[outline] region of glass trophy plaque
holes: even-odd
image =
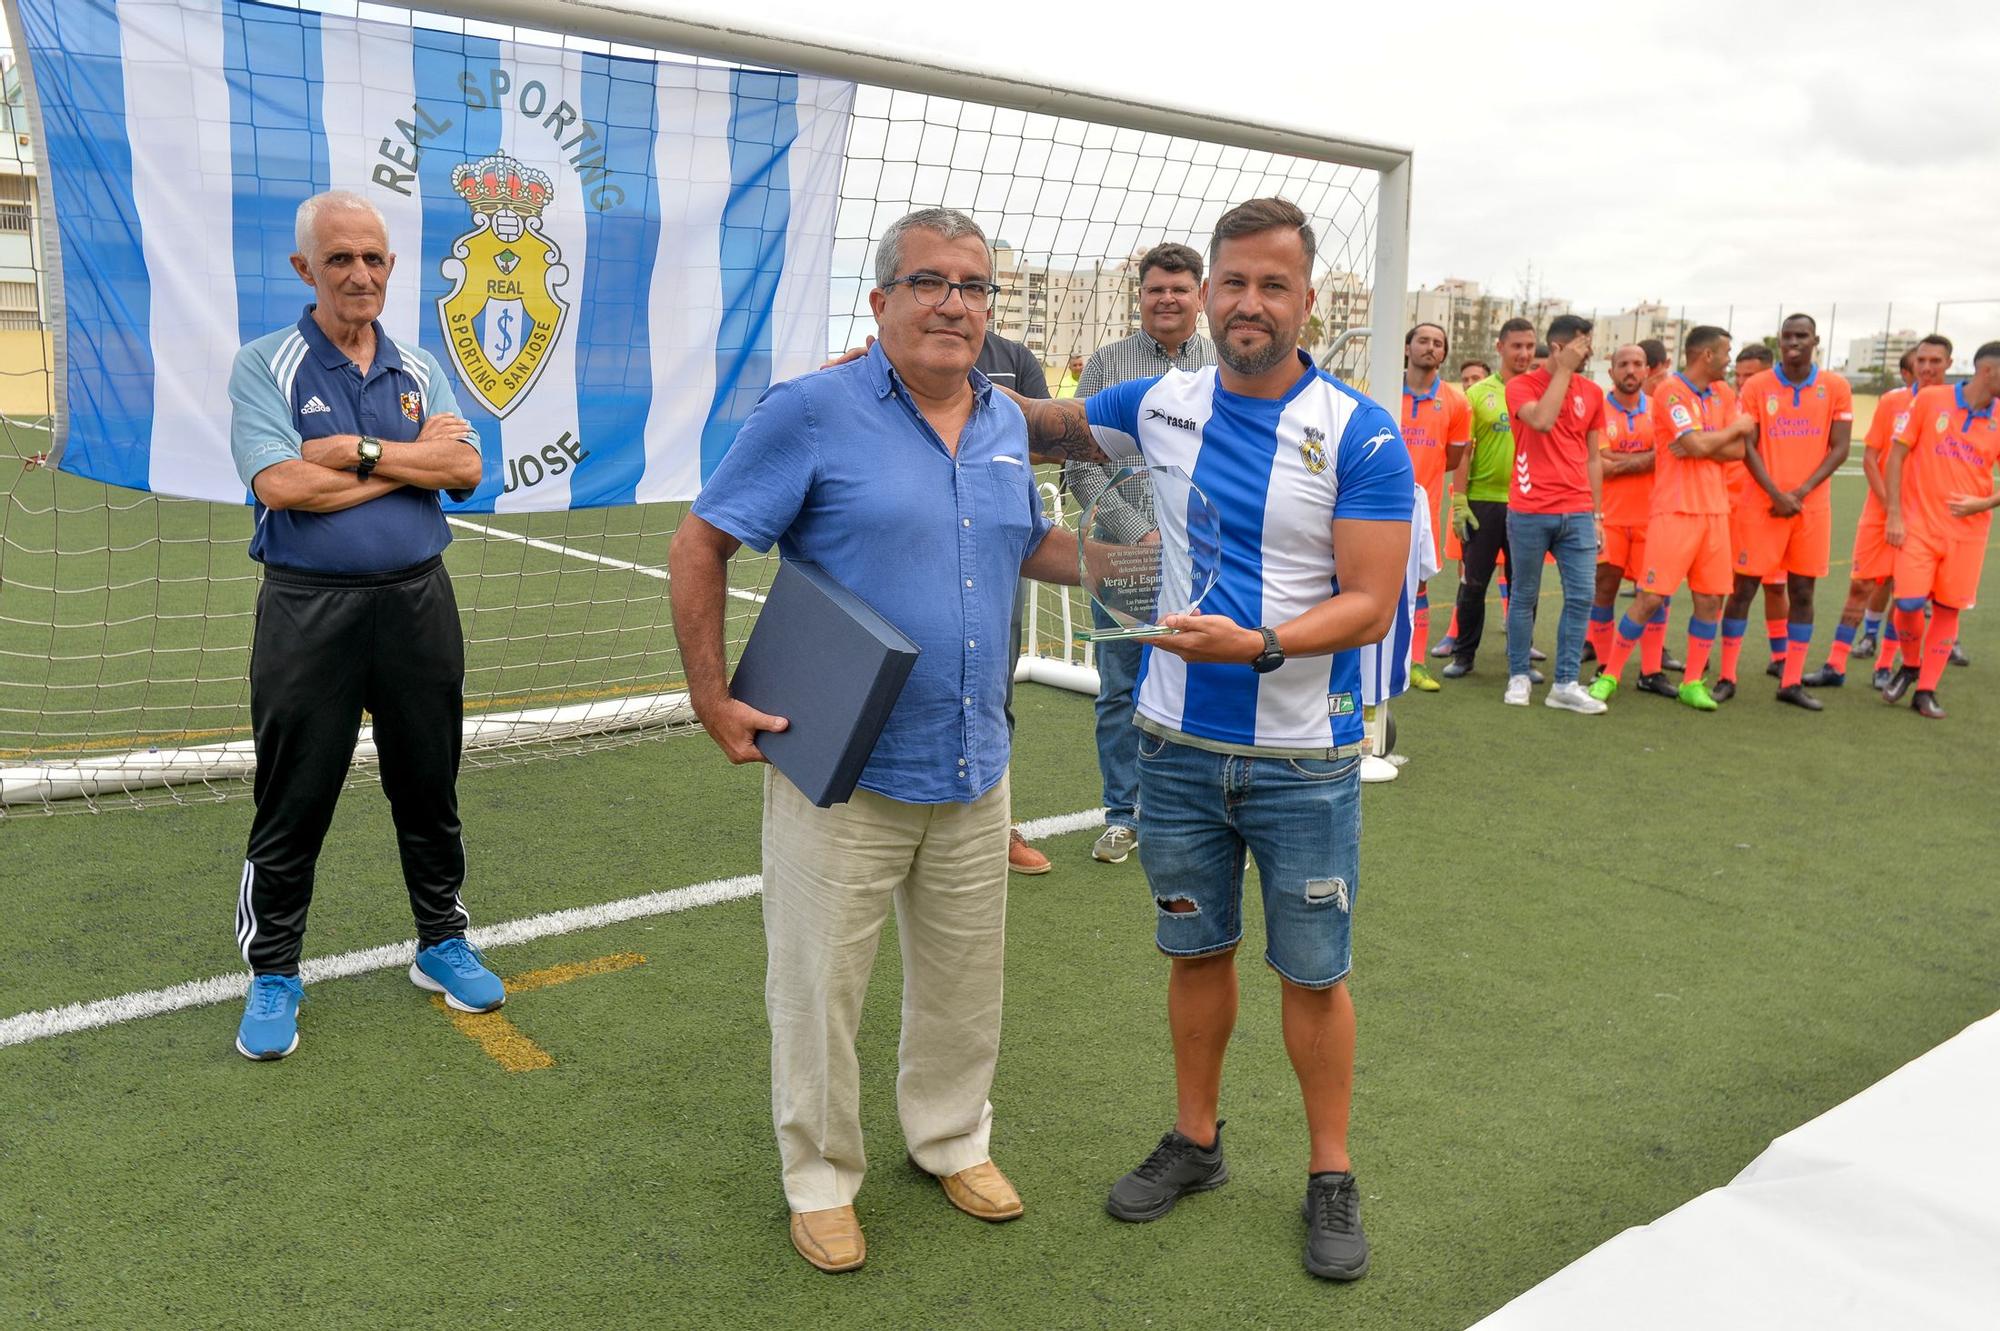
[[[1084,510],[1079,523],[1080,585],[1113,627],[1087,627],[1080,636],[1091,641],[1152,637],[1175,632],[1161,623],[1167,616],[1192,612],[1217,583],[1220,570],[1220,522],[1214,506],[1186,473],[1175,467],[1134,465],[1113,468],[1109,485]]]

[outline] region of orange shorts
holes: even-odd
[[[1646,525],[1608,525],[1604,526],[1604,544],[1599,553],[1597,562],[1601,565],[1609,564],[1620,568],[1626,577],[1636,581],[1643,575],[1647,529]]]
[[[1763,510],[1739,509],[1732,513],[1731,528],[1735,572],[1770,583],[1788,575],[1818,579],[1826,576],[1830,568],[1831,509],[1807,510],[1792,518],[1778,518]]]
[[[1654,513],[1647,529],[1644,573],[1638,584],[1641,590],[1668,596],[1684,583],[1696,595],[1727,595],[1734,589],[1730,562],[1729,515],[1721,514]]]
[[[1902,547],[1897,551],[1893,571],[1897,599],[1927,597],[1946,607],[1963,610],[1973,608],[1983,568],[1986,544],[1983,538],[1953,541],[1932,537],[1909,530]]]
[[[1853,548],[1852,573],[1854,578],[1866,581],[1877,581],[1893,576],[1898,551],[1886,542],[1884,514],[1876,506],[1870,505],[1863,513],[1858,525]]]

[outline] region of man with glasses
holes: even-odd
[[[1215,363],[1213,343],[1196,330],[1204,265],[1200,254],[1188,246],[1169,242],[1154,246],[1140,258],[1140,331],[1096,350],[1082,370],[1075,397],[1086,400],[1106,387],[1136,379],[1156,377],[1174,369],[1192,372]],[[1098,642],[1094,651],[1101,682],[1094,709],[1106,828],[1092,848],[1093,860],[1122,864],[1138,846],[1138,731],[1134,726],[1134,694],[1141,658],[1141,642],[1132,639]],[[1064,468],[1064,485],[1082,508],[1099,501],[1114,475],[1113,468],[1073,461]],[[1114,502],[1100,509],[1106,531],[1118,540],[1137,540],[1147,526],[1129,506]],[[1114,626],[1108,615],[1093,603],[1093,621],[1100,630]]]
[[[755,736],[788,724],[729,697],[722,634],[727,560],[741,544],[816,563],[917,642],[922,650],[848,804],[818,809],[773,768],[765,771],[762,849],[773,1109],[794,1246],[811,1265],[829,1273],[859,1268],[866,1250],[853,1204],[865,1171],[855,1039],[880,931],[894,905],[904,977],[897,1102],[909,1159],[939,1179],[950,1203],[982,1221],[1005,1221],[1023,1214],[1021,1199],[989,1157],[992,1085],[1000,1031],[1009,813],[1009,738],[1001,706],[1014,663],[1005,638],[1018,578],[1077,581],[1076,538],[1046,521],[1037,495],[1021,409],[974,369],[995,290],[986,236],[964,213],[935,207],[905,215],[879,241],[871,302],[880,337],[863,356],[773,387],[752,413],[676,534],[670,555],[672,607],[693,709],[732,763],[760,762]]]

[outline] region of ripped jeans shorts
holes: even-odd
[[[1242,889],[1247,852],[1256,862],[1262,893],[1266,939],[1265,960],[1284,980],[1305,988],[1324,989],[1343,981],[1351,967],[1351,916],[1356,894],[1360,827],[1359,758],[1253,757],[1208,751],[1145,733],[1139,744],[1140,856],[1157,908],[1156,945],[1169,957],[1194,958],[1231,951],[1242,939]]]

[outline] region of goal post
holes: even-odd
[[[880,39],[863,46],[789,36],[740,19],[724,24],[683,16],[660,0],[430,0],[424,7],[470,20],[518,24],[596,40],[622,42],[730,62],[823,75],[962,102],[980,102],[1032,114],[1167,135],[1358,168],[1378,175],[1373,224],[1373,293],[1388,292],[1394,299],[1384,332],[1400,331],[1407,280],[1412,151],[1405,147],[1262,120],[1184,108],[1075,85],[1055,87],[1027,72],[957,65]],[[1365,383],[1391,410],[1400,411],[1401,342],[1386,335],[1372,338]]]
[[[875,41],[847,45],[677,15],[655,0],[432,0],[417,13],[336,0],[179,0],[191,16],[247,15],[264,24],[373,23],[511,44],[551,66],[574,55],[716,65],[726,84],[731,70],[777,70],[854,84],[830,236],[830,280],[810,337],[788,333],[793,352],[834,353],[867,335],[874,240],[912,207],[948,205],[971,213],[992,240],[1002,288],[992,326],[1033,350],[1055,387],[1067,360],[1137,330],[1137,255],[1162,240],[1203,248],[1220,211],[1255,194],[1285,194],[1309,213],[1320,236],[1319,312],[1306,340],[1314,357],[1394,408],[1402,369],[1398,331],[1406,286],[1410,153],[1392,146],[1043,82],[1029,71],[964,68]],[[40,465],[54,443],[68,302],[59,265],[8,266],[12,200],[39,199],[23,229],[36,238],[61,231],[31,67],[9,85],[11,163],[0,142],[0,210],[0,299],[20,276],[40,296],[46,322],[0,310],[0,817],[227,798],[249,792],[248,656],[259,570],[246,556],[250,509],[123,488]],[[666,594],[666,551],[692,491],[664,500],[552,511],[451,514],[454,540],[446,555],[467,636],[466,765],[480,767],[693,731]],[[1096,685],[1080,596],[1038,586],[1024,614],[1028,639],[1017,676],[1088,691]],[[732,660],[753,623],[776,558],[744,552],[733,561],[726,638]],[[1073,522],[1053,472],[1043,475],[1045,506]],[[353,780],[371,780],[372,745],[364,728]],[[428,254],[405,254],[395,281],[415,283]],[[30,63],[17,0],[6,0],[17,50]]]

